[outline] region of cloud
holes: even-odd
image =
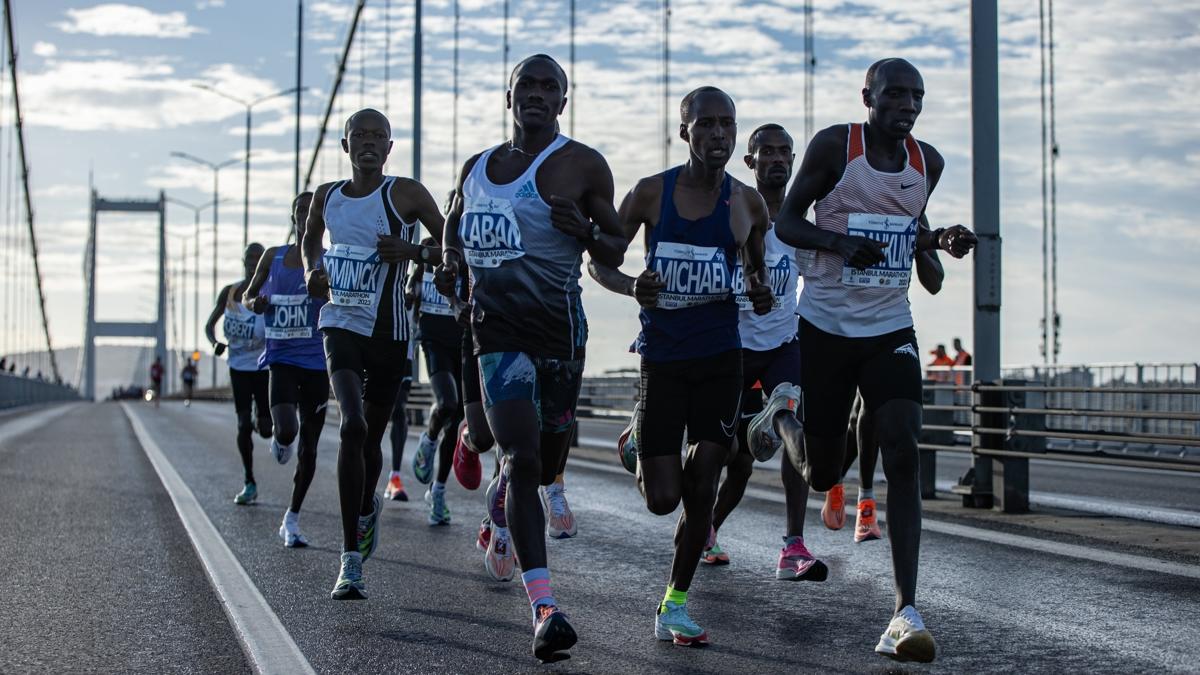
[[[57,53],[57,47],[52,43],[41,41],[36,41],[32,48],[33,53],[37,56],[45,58],[53,58]]]
[[[157,14],[142,6],[116,3],[107,3],[84,9],[69,9],[65,12],[68,20],[54,25],[63,32],[88,34],[105,37],[116,36],[171,38],[186,38],[206,30],[189,24],[185,13],[180,11]]]

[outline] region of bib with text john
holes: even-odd
[[[311,297],[306,294],[284,295],[275,294],[269,297],[270,303],[265,313],[265,334],[268,339],[283,340],[311,338],[318,319]]]
[[[784,255],[777,254],[765,256],[765,263],[770,285],[774,296],[773,308],[779,307],[787,291],[789,279],[795,273],[792,269],[790,257]],[[733,277],[732,289],[736,301],[740,310],[753,311],[753,306],[746,294],[747,289],[742,266],[739,259],[735,265]]]
[[[720,247],[708,247],[672,242],[658,242],[652,262],[652,269],[658,273],[665,285],[658,297],[657,307],[664,309],[677,309],[696,306],[725,300],[732,293],[732,274],[728,266],[724,249]]]
[[[467,202],[460,228],[460,235],[466,260],[469,266],[484,268],[497,268],[506,262],[520,258],[525,255],[521,234],[511,203],[508,199],[489,197],[470,197]]]
[[[910,282],[918,226],[916,218],[905,216],[853,213],[848,216],[848,234],[852,236],[863,236],[887,244],[883,250],[884,260],[877,264],[863,270],[856,269],[845,262],[842,272],[842,282],[849,286],[906,289]]]
[[[369,247],[340,244],[335,244],[324,254],[323,263],[329,278],[331,300],[335,305],[365,307],[372,307],[381,281],[382,265],[376,248]]]

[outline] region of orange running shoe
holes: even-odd
[[[389,500],[402,501],[409,501],[404,487],[399,475],[393,474],[389,477],[389,481],[384,493],[384,498]]]
[[[825,500],[822,509],[822,520],[827,528],[833,530],[839,530],[844,527],[845,521],[844,486],[839,483],[831,488],[825,495]]]
[[[857,515],[854,539],[856,543],[881,539],[882,535],[876,517],[876,503],[874,499],[864,499],[857,502]]]

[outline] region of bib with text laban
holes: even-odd
[[[376,248],[338,243],[333,245],[324,255],[323,262],[329,278],[331,302],[336,305],[366,307],[372,307],[380,284],[382,265]]]
[[[306,294],[283,295],[277,294],[269,296],[269,305],[265,313],[265,334],[267,338],[275,340],[305,339],[313,336],[314,329],[317,324],[318,315],[311,297]]]
[[[425,272],[421,284],[421,300],[420,311],[424,314],[443,316],[454,316],[447,298],[437,291],[434,281],[434,276],[432,272]],[[459,284],[461,287],[461,276]]]
[[[521,234],[511,203],[508,199],[491,197],[468,197],[460,227],[460,234],[464,255],[469,266],[484,268],[497,268],[506,262],[520,258],[525,255]]]
[[[765,263],[770,285],[774,294],[773,308],[779,307],[787,291],[789,279],[795,273],[792,268],[790,257],[783,255],[777,254],[765,256]],[[733,276],[732,289],[736,301],[740,310],[753,311],[753,306],[746,293],[747,289],[742,266],[740,260],[735,263]]]
[[[691,245],[677,242],[658,242],[652,261],[652,269],[657,272],[665,285],[658,297],[657,307],[663,309],[681,309],[721,301],[729,298],[732,291],[732,274],[723,248]]]
[[[848,235],[853,236],[864,236],[888,245],[883,249],[884,261],[863,270],[854,269],[848,262],[843,265],[842,282],[848,286],[906,289],[910,282],[918,224],[917,218],[907,216],[852,213],[848,215]]]

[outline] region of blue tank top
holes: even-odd
[[[682,167],[674,167],[663,174],[663,189],[658,223],[651,229],[647,255],[647,267],[656,271],[666,284],[654,309],[641,309],[639,316],[643,328],[634,348],[646,361],[671,361],[703,357],[739,348],[738,308],[732,292],[734,267],[738,256],[738,249],[731,228],[730,205],[732,178],[726,174],[715,208],[709,215],[697,220],[684,219],[677,212],[673,197],[676,182]]]
[[[282,246],[277,248],[267,279],[260,293],[269,298],[269,306],[264,314],[266,346],[259,360],[259,368],[279,363],[312,370],[325,370],[325,358],[322,337],[317,327],[321,308],[327,302],[322,298],[315,298],[309,295],[305,285],[303,267],[291,268],[284,265],[284,258],[291,246]]]

